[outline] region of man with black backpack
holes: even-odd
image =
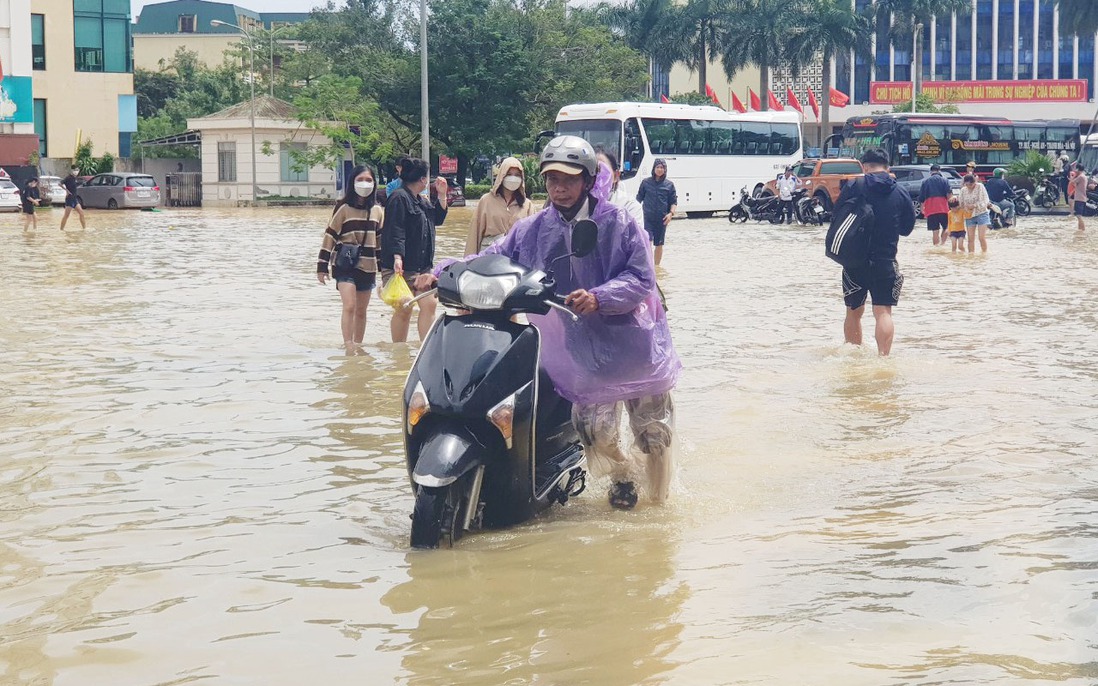
[[[842,280],[844,299],[847,308],[844,329],[845,342],[862,345],[862,321],[867,295],[872,298],[876,340],[880,356],[890,354],[894,333],[891,308],[897,304],[904,280],[896,259],[899,236],[911,235],[915,225],[915,213],[910,194],[889,174],[887,153],[879,148],[866,150],[861,159],[865,174],[863,178],[846,185],[840,195],[832,224],[827,233],[825,253],[843,266]]]

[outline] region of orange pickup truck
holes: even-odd
[[[830,210],[837,201],[840,193],[845,184],[864,175],[862,165],[858,160],[850,158],[830,158],[826,159],[805,159],[793,165],[795,175],[799,177],[810,195],[818,197],[824,209]],[[772,179],[765,184],[764,194],[777,195],[776,180]]]

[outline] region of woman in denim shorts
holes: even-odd
[[[987,252],[987,232],[990,226],[990,214],[989,209],[990,199],[984,186],[976,178],[974,174],[969,174],[964,177],[964,182],[959,195],[960,208],[971,215],[965,222],[968,239],[968,251],[970,255],[974,252],[977,235],[983,252]]]
[[[383,210],[376,200],[376,178],[372,169],[361,164],[352,170],[343,196],[340,200],[324,233],[317,263],[317,279],[322,284],[326,284],[330,269],[342,302],[341,328],[345,348],[350,352],[361,345],[364,335],[368,305],[376,282],[378,241],[377,234],[384,217]]]

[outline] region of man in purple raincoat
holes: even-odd
[[[547,270],[556,258],[571,254],[571,228],[579,221],[590,218],[598,227],[597,249],[585,257],[559,261],[553,267],[559,291],[580,318],[577,323],[558,311],[529,317],[543,335],[542,364],[559,393],[573,404],[573,419],[594,469],[608,473],[613,482],[609,495],[611,506],[631,510],[638,500],[636,482],[645,474],[649,494],[657,503],[667,499],[672,473],[673,404],[671,393],[682,367],[673,346],[665,312],[659,300],[652,254],[647,234],[625,210],[592,194],[599,168],[594,151],[588,142],[573,135],[554,138],[541,155],[541,168],[551,204],[537,214],[516,223],[503,241],[497,242],[480,254],[501,254],[532,268]],[[634,452],[644,456],[644,465],[619,447],[623,405],[634,437]],[[443,263],[430,275],[420,275],[416,288],[430,288],[447,262]]]

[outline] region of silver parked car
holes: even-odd
[[[105,208],[109,209],[157,207],[160,203],[160,189],[151,175],[116,172],[97,174],[77,189],[77,195],[82,206],[86,208]]]
[[[47,204],[58,205],[63,205],[66,197],[66,192],[61,183],[61,178],[56,176],[39,176],[39,183],[40,192],[43,205]]]

